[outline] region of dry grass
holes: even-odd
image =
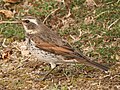
[[[16,13],[13,18],[7,19],[2,15],[0,16],[1,20],[17,20],[26,15],[32,15],[38,17],[43,21],[47,17],[44,23],[54,30],[58,30],[59,34],[76,48],[82,51],[83,53],[92,58],[96,58],[98,62],[111,67],[108,73],[102,72],[93,68],[82,65],[60,65],[49,75],[45,81],[39,81],[44,75],[44,73],[50,70],[50,66],[48,64],[40,62],[36,59],[30,56],[22,56],[21,51],[17,48],[19,44],[15,44],[15,40],[18,43],[24,39],[24,31],[21,25],[17,24],[0,24],[0,53],[3,55],[1,52],[5,52],[4,48],[2,47],[3,39],[7,38],[6,39],[5,44],[9,49],[13,53],[7,52],[7,58],[1,56],[0,59],[0,90],[60,90],[115,90],[119,90],[120,88],[120,31],[120,2],[116,0],[115,1],[109,0],[99,0],[101,1],[93,0],[97,3],[85,3],[84,4],[85,0],[75,0],[71,2],[67,2],[67,1],[63,4],[53,0],[29,0],[29,2],[21,2],[17,4],[13,4],[9,6],[4,6],[7,4],[1,1],[0,8],[9,10],[12,9],[16,11]],[[69,14],[69,8],[72,11]]]

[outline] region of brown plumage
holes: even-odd
[[[109,68],[98,63],[91,61],[90,58],[82,54],[77,51],[76,51],[69,46],[68,46],[63,42],[61,38],[57,33],[58,32],[53,31],[50,29],[40,21],[33,17],[29,16],[28,16],[22,19],[24,28],[25,28],[26,34],[30,41],[29,43],[33,43],[30,45],[35,47],[35,50],[33,48],[32,51],[34,52],[37,48],[37,50],[47,52],[47,54],[50,53],[50,54],[54,54],[54,55],[56,58],[52,60],[51,58],[48,59],[44,58],[41,59],[47,59],[45,60],[41,60],[49,63],[50,63],[53,69],[56,64],[61,62],[62,63],[76,63],[74,62],[78,63],[85,64],[85,65],[94,67],[104,71],[107,71],[108,69]],[[38,58],[39,60],[39,54],[34,53]],[[57,57],[59,56],[63,58],[58,59]],[[42,55],[44,56],[43,53]],[[73,61],[71,60],[74,59]],[[56,59],[58,60],[55,60]]]

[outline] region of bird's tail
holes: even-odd
[[[97,68],[103,71],[108,71],[109,69],[109,68],[103,65],[93,61],[88,61],[89,64],[87,64],[93,67]]]
[[[82,63],[88,66],[93,66],[91,67],[97,68],[103,71],[108,71],[110,69],[108,67],[98,63],[91,60],[90,59],[90,58],[82,55],[82,57],[80,54],[80,56],[76,58],[78,62],[78,63]]]

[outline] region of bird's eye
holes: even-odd
[[[24,20],[23,22],[27,23],[31,22],[29,20]]]

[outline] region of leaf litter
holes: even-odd
[[[41,72],[45,72],[50,70],[50,68],[48,64],[41,62],[35,58],[30,55],[25,46],[25,42],[21,41],[21,42],[16,41],[6,45],[8,46],[0,48],[0,53],[2,57],[0,59],[0,66],[1,64],[0,73],[0,89],[14,90],[15,89],[27,90],[34,89],[39,90],[49,89],[47,90],[56,89],[72,89],[78,90],[76,89],[87,90],[93,90],[104,89],[119,90],[120,88],[120,74],[119,76],[120,70],[120,64],[119,62],[112,66],[110,70],[107,74],[102,73],[99,71],[89,67],[76,65],[61,65],[54,71],[49,75],[45,81],[36,81],[36,79],[38,79],[42,77]],[[55,10],[55,13],[48,14],[47,16],[42,16],[41,19],[44,20],[45,24],[51,23],[49,25],[53,28],[51,29],[57,30],[59,27],[64,32],[70,27],[76,27],[82,23],[78,24],[75,20],[76,19],[72,17],[72,13],[70,8],[73,1],[69,0],[70,1],[64,0],[56,0],[60,3],[64,3],[64,4],[66,8],[65,14],[60,14],[58,13],[62,11],[60,6],[57,8],[61,10],[56,11],[57,9],[51,10],[54,12]],[[97,53],[97,55],[102,61],[102,57],[99,52],[95,52],[94,50],[98,48],[103,47],[102,44],[98,44],[101,46],[96,47],[96,43],[95,41],[93,45],[90,40],[88,43],[88,39],[92,39],[97,41],[105,34],[101,34],[97,33],[97,37],[95,37],[96,35],[92,36],[92,31],[91,31],[87,28],[85,32],[83,28],[78,27],[79,31],[80,31],[79,35],[75,33],[71,31],[72,34],[67,33],[69,34],[67,35],[73,39],[70,43],[74,44],[80,41],[83,44],[79,47],[82,48],[83,52],[87,54],[90,52]],[[26,3],[22,2],[19,4],[15,6],[16,15],[15,15],[9,10],[3,10],[0,12],[6,16],[6,18],[8,18],[19,17],[27,15],[33,15],[37,16],[39,15],[31,14],[29,13],[30,9],[34,7],[34,5],[33,5],[35,1],[31,0]],[[94,15],[89,17],[89,15],[86,15],[88,16],[83,18],[83,21],[85,25],[90,25],[96,23],[96,19]],[[97,5],[94,0],[86,0],[86,5],[89,9],[90,8]],[[114,57],[119,61],[119,53],[115,52],[117,53],[111,58],[115,58]],[[118,19],[117,19],[112,22],[109,27],[112,28],[113,25],[114,27],[114,23],[116,24]],[[14,3],[18,0],[7,0],[7,2],[9,1]],[[119,44],[112,44],[110,45],[116,46]],[[20,10],[21,9],[25,11],[23,12],[18,10]],[[90,36],[86,38],[86,34]],[[116,43],[117,40],[113,42],[111,43]],[[80,7],[78,5],[77,11]],[[68,38],[66,34],[65,38]],[[58,23],[53,23],[56,21]],[[3,23],[3,20],[0,21]],[[79,42],[78,45],[76,46],[79,46]],[[84,39],[81,38],[84,37]],[[110,39],[109,42],[111,42]]]

